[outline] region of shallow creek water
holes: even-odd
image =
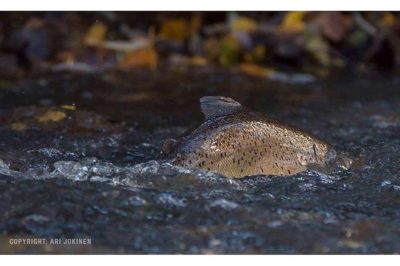
[[[251,78],[217,69],[200,68],[184,70],[161,69],[158,73],[142,70],[127,73],[113,72],[90,74],[55,73],[20,79],[2,78],[0,88],[0,253],[141,253],[228,254],[398,253],[400,248],[400,79],[395,77],[375,78],[345,78],[301,84],[287,84]],[[311,170],[288,177],[256,176],[233,180],[208,171],[178,167],[157,159],[164,140],[179,135],[202,121],[198,100],[202,95],[222,95],[232,97],[248,107],[311,132],[350,156],[354,162],[350,169]],[[9,238],[91,238],[92,245],[9,245]]]

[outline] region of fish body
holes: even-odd
[[[323,166],[333,155],[334,151],[327,143],[303,131],[268,118],[260,114],[245,110],[240,104],[229,98],[214,96],[207,96],[200,99],[203,112],[207,120],[199,127],[179,139],[170,149],[170,155],[173,159],[174,164],[183,166],[200,168],[219,173],[230,178],[238,178],[255,175],[292,175],[305,170],[311,165]]]

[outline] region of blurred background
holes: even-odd
[[[134,68],[149,68],[155,71],[163,64],[182,68],[193,66],[197,67],[218,66],[261,78],[294,82],[305,82],[344,73],[370,74],[377,72],[385,73],[394,72],[399,63],[400,49],[399,35],[400,31],[399,16],[398,12],[292,12],[1,12],[0,17],[0,75],[46,71],[62,71],[91,72],[113,68],[127,70]]]

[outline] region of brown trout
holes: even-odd
[[[305,170],[311,165],[322,166],[329,160],[335,158],[335,151],[328,144],[314,136],[303,131],[268,118],[260,114],[246,110],[241,104],[230,98],[217,96],[207,96],[200,99],[201,108],[206,120],[201,126],[183,136],[177,141],[166,141],[163,150],[172,160],[175,165],[200,168],[219,173],[227,177],[234,178],[256,175],[292,175]]]

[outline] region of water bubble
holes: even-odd
[[[267,227],[274,228],[275,228],[279,227],[283,225],[283,222],[278,220],[274,221],[272,221],[267,223]]]
[[[110,180],[111,179],[100,176],[91,176],[90,179],[90,181],[95,182],[109,182]]]
[[[55,172],[62,174],[65,178],[70,179],[76,181],[84,181],[88,179],[88,169],[85,165],[84,167],[80,162],[66,161],[59,161],[55,163],[54,164]]]
[[[372,121],[372,123],[373,127],[385,129],[385,128],[398,126],[400,123],[400,121],[397,117],[397,119],[389,117],[384,117],[380,115],[374,115],[370,117],[370,121]]]
[[[316,186],[314,184],[310,183],[303,183],[305,184],[300,184],[299,187],[302,191],[312,191],[316,190]]]
[[[0,169],[7,170],[9,169],[9,167],[1,158],[0,160]]]
[[[130,197],[127,201],[127,202],[129,205],[137,207],[142,206],[147,204],[147,201],[144,199],[138,196],[132,196],[134,197]]]
[[[397,191],[400,191],[400,186],[398,185],[393,185],[393,189]]]
[[[158,202],[162,203],[161,204],[177,206],[178,207],[183,207],[187,206],[186,200],[185,199],[181,199],[173,196],[173,195],[165,193],[163,193],[158,196]]]
[[[40,223],[49,221],[49,218],[43,215],[37,214],[32,214],[30,215],[29,215],[23,218],[23,222],[28,222],[33,221],[31,222],[36,222]]]
[[[239,204],[235,203],[235,202],[224,199],[218,199],[211,202],[210,206],[213,207],[218,207],[227,210],[231,210],[236,208],[239,207]]]
[[[272,199],[275,199],[275,196],[273,194],[269,193],[263,193],[262,196],[265,197]]]
[[[51,158],[54,157],[61,156],[63,153],[59,150],[55,148],[41,148],[37,150],[33,150],[27,151],[30,153],[37,152]]]
[[[311,170],[307,171],[306,170],[303,174],[309,179],[311,178],[315,178],[319,181],[324,184],[332,184],[335,182],[336,178],[332,176],[328,175],[325,174],[317,171]]]
[[[160,166],[159,162],[155,161],[156,160],[152,160],[147,162],[138,164],[135,165],[130,168],[130,171],[134,173],[146,173],[155,174],[159,172]]]

